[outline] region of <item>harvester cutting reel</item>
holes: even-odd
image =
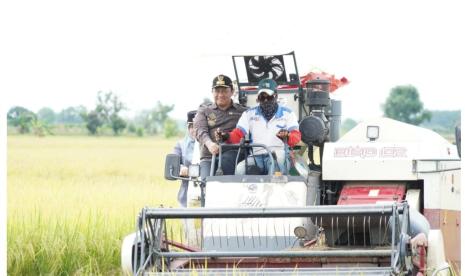
[[[144,208],[139,215],[132,253],[132,266],[128,272],[138,275],[152,272],[158,275],[189,275],[194,272],[206,274],[223,275],[233,271],[247,275],[267,275],[277,273],[303,273],[307,275],[347,275],[355,273],[362,275],[411,275],[416,267],[412,261],[412,253],[408,204],[404,202],[390,205],[310,206],[295,208],[192,208],[185,209],[165,208]],[[300,240],[297,233],[292,233],[292,228],[297,229],[300,222],[309,221],[319,229],[332,229],[331,233],[346,232],[347,237],[359,235],[355,230],[359,225],[350,224],[357,221],[366,221],[367,217],[380,223],[386,220],[386,229],[383,233],[384,238],[376,242],[350,246],[344,245],[325,244],[324,237],[319,236],[314,246]],[[167,220],[196,220],[201,226],[195,236],[183,240],[189,230],[173,230],[174,225]],[[367,227],[367,233],[371,238],[370,228],[374,223],[364,224],[363,228]],[[288,226],[282,223],[287,220]],[[278,219],[280,224],[275,224]]]

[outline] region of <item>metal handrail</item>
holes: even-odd
[[[218,168],[221,168],[222,156],[222,149],[225,148],[237,149],[244,148],[264,148],[267,153],[271,161],[271,168],[274,168],[269,171],[269,175],[273,175],[275,164],[274,159],[272,155],[272,152],[266,145],[257,143],[244,144],[240,143],[242,144],[219,144],[219,151],[218,160],[219,158],[218,164]],[[210,172],[210,176],[214,176],[215,170],[214,172],[216,155],[217,154],[213,154],[212,157],[211,167]]]
[[[363,250],[361,249],[357,250],[353,249],[354,250],[313,250],[291,251],[233,251],[235,252],[227,251],[217,251],[195,252],[160,252],[156,254],[160,257],[167,258],[196,258],[215,257],[213,258],[222,257],[287,257],[291,258],[308,257],[390,257],[393,252],[391,249],[367,249]]]
[[[348,215],[358,215],[362,213],[367,215],[374,214],[390,215],[393,214],[393,205],[327,205],[323,206],[288,207],[274,208],[269,207],[265,208],[240,208],[236,209],[226,208],[155,208],[145,207],[144,212],[145,218],[159,218],[163,219],[168,218],[172,219],[177,218],[235,218],[290,217],[321,216]],[[401,215],[403,212],[403,205],[398,205],[397,210]]]

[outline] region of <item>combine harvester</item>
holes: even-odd
[[[302,83],[298,73],[294,52],[288,54],[271,56],[232,56],[239,91],[238,98],[243,105],[252,106],[256,105],[257,83],[262,78],[273,78],[279,83],[279,101],[298,114],[303,144],[287,151],[292,161],[291,170],[283,173],[271,171],[269,175],[224,175],[213,171],[203,183],[199,177],[199,165],[192,165],[189,170],[191,183],[189,197],[190,205],[204,208],[143,208],[137,220],[137,231],[124,239],[122,247],[122,265],[125,273],[139,275],[450,275],[460,267],[460,164],[459,149],[432,131],[385,118],[362,122],[342,137],[339,137],[341,102],[330,99],[330,81],[323,79],[312,79]],[[176,155],[167,155],[164,176],[170,180],[182,179],[178,176],[180,160]],[[240,145],[222,145],[223,150],[227,147],[237,147],[243,152],[253,147],[267,147],[244,140]],[[182,227],[174,228],[173,218]]]

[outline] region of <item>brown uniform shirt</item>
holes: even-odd
[[[228,132],[234,129],[241,115],[248,108],[234,102],[227,110],[222,110],[217,107],[215,103],[208,104],[204,104],[200,106],[194,119],[194,127],[196,139],[199,141],[200,147],[200,160],[211,159],[211,154],[206,146],[207,141],[219,142],[215,140],[215,132],[219,127],[221,131],[226,131]]]

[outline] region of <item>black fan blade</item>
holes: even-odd
[[[253,57],[250,61],[250,65],[256,68],[260,68],[262,63],[263,63],[264,59],[265,58],[261,56],[255,57]]]
[[[255,78],[260,79],[261,79],[264,74],[264,72],[259,71],[257,72],[251,72]]]
[[[271,78],[275,80],[286,81],[282,78],[285,76],[285,71],[283,61],[281,56],[254,56],[246,59],[247,74],[249,81],[254,82],[258,81],[265,78]]]

